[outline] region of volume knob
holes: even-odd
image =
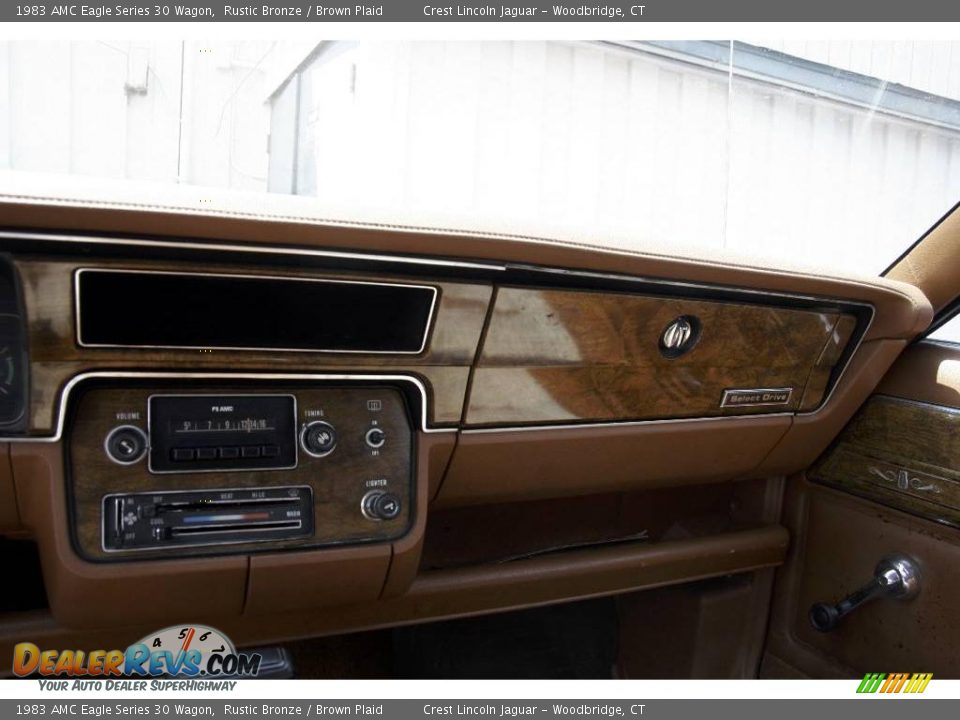
[[[104,443],[104,448],[107,454],[113,462],[123,465],[131,465],[137,462],[145,455],[148,445],[148,440],[145,432],[136,426],[128,425],[115,427],[107,436]]]

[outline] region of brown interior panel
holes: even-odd
[[[793,417],[788,431],[754,471],[755,476],[786,475],[801,472],[815,462],[840,432],[862,404],[868,398],[887,370],[907,345],[903,339],[862,343],[825,406],[813,413],[797,415]]]
[[[468,425],[513,424],[716,416],[734,414],[792,411],[821,403],[832,370],[849,341],[856,323],[852,315],[740,304],[609,293],[538,290],[506,287],[498,290],[471,389],[466,421]],[[678,357],[667,356],[659,346],[661,335],[676,318],[696,318],[698,338],[689,351]],[[722,402],[727,389],[784,389],[783,400],[725,407]]]
[[[251,615],[317,608],[348,603],[371,602],[379,599],[389,569],[391,553],[389,544],[373,546],[268,555],[255,555],[250,558],[249,579],[244,612]]]
[[[707,537],[679,539],[655,543],[633,543],[608,548],[584,550],[497,565],[474,566],[421,574],[403,596],[374,603],[356,603],[303,612],[293,611],[251,616],[217,615],[217,626],[242,647],[436,619],[464,616],[663,586],[700,579],[751,572],[777,566],[783,561],[788,545],[788,533],[778,525],[768,526]],[[55,643],[66,638],[79,643],[87,636],[82,632],[65,631],[62,625],[41,612],[0,625],[0,652],[6,652],[29,631],[30,637]],[[131,625],[130,613],[123,613],[94,635],[104,642],[128,643],[157,628],[151,624]],[[189,615],[199,622],[209,621],[210,614],[198,609]],[[191,560],[182,562],[195,563],[207,561]]]
[[[425,539],[421,568],[428,571],[489,563],[500,564],[523,559],[590,548],[600,548],[641,541],[652,543],[681,538],[702,537],[760,526],[770,522],[762,505],[754,501],[764,497],[768,480],[675,487],[578,497],[449,508],[433,508]]]
[[[109,625],[128,626],[146,622],[173,622],[186,615],[219,627],[229,616],[306,608],[346,602],[372,600],[382,595],[404,593],[414,580],[419,562],[427,513],[415,513],[411,530],[395,542],[278,555],[270,553],[256,555],[255,563],[245,554],[206,558],[157,559],[124,563],[122,571],[115,564],[87,562],[78,556],[71,541],[62,447],[58,444],[24,443],[13,446],[12,453],[20,509],[26,526],[38,544],[49,606],[57,624],[69,629]],[[425,508],[429,491],[430,462],[444,462],[452,448],[453,438],[447,433],[427,435],[417,447],[416,480],[417,505]],[[325,571],[329,560],[332,572]],[[125,589],[129,582],[136,588]]]
[[[24,523],[37,540],[48,600],[58,623],[66,627],[97,627],[111,624],[124,625],[153,621],[157,622],[185,616],[201,618],[209,622],[242,612],[247,578],[247,558],[242,556],[130,563],[120,571],[113,565],[86,562],[78,557],[70,541],[68,510],[61,447],[55,444],[18,444],[11,448],[18,501]]]
[[[645,679],[751,679],[756,677],[761,660],[774,570],[761,570],[753,573],[730,576],[625,595],[618,598],[618,613],[620,621],[620,646],[617,666],[619,677]]]
[[[388,575],[382,589],[381,598],[392,598],[400,596],[407,592],[418,576],[429,514],[428,504],[435,491],[438,481],[448,466],[455,444],[455,436],[451,433],[419,433],[417,444],[416,469],[417,477],[415,507],[420,509],[414,514],[412,531],[392,543],[392,554]]]
[[[441,505],[460,505],[591,494],[621,490],[730,481],[750,475],[790,427],[790,417],[776,416],[656,423],[546,429],[463,432],[436,502]]]

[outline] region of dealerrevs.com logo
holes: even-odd
[[[35,643],[23,642],[14,646],[13,671],[17,677],[37,676],[48,678],[155,678],[160,677],[181,678],[256,677],[260,669],[261,655],[253,653],[238,653],[228,637],[216,629],[200,625],[182,625],[168,627],[147,636],[123,650],[118,649],[108,650],[40,649]]]

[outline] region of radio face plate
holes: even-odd
[[[148,397],[149,470],[153,473],[208,472],[239,470],[266,470],[295,468],[297,464],[297,404],[295,395],[250,394],[246,395],[218,395],[158,394]]]
[[[416,433],[412,419],[420,410],[398,382],[368,380],[252,381],[210,380],[195,376],[141,381],[98,379],[76,386],[64,437],[72,540],[80,557],[102,562],[241,553],[270,552],[393,541],[407,535],[416,517],[415,468]],[[117,510],[109,501],[130,499],[135,515],[155,501],[183,493],[197,501],[213,499],[225,489],[250,497],[257,492],[271,493],[290,488],[310,490],[299,528],[287,523],[272,530],[257,529],[252,525],[206,534],[181,528],[177,511],[162,507],[166,526],[176,528],[176,538],[153,538],[150,522],[123,528],[135,534],[117,541]],[[150,450],[123,463],[111,455],[106,439],[120,427],[137,429],[155,457],[185,447],[220,447],[208,439],[226,435],[229,442],[256,437],[250,444],[261,447],[266,441],[247,429],[263,428],[267,437],[278,431],[296,445],[284,452],[295,459],[290,468],[246,466],[225,469],[202,467],[196,459],[174,472],[151,470]],[[305,428],[320,424],[335,428],[334,448],[320,456],[310,454],[300,446]],[[387,495],[392,509],[398,503],[400,512],[375,517],[364,513],[363,501],[373,491]],[[167,432],[170,422],[191,430],[199,420],[201,433],[177,435]],[[243,431],[235,436],[233,422],[227,427],[225,417],[239,418]],[[233,412],[213,412],[214,407],[233,406]],[[198,436],[205,444],[190,445]],[[165,429],[156,433],[159,422]]]

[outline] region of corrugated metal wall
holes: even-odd
[[[735,77],[647,54],[567,43],[516,43],[364,43],[335,59],[318,61],[303,77],[315,86],[311,120],[300,132],[312,136],[317,196],[336,206],[360,197],[395,206],[404,216],[552,233],[571,231],[600,242],[634,247],[654,242],[712,246],[827,263],[832,267],[875,274],[960,196],[960,132],[892,117],[766,83]]]
[[[225,43],[185,42],[28,42],[0,41],[0,168],[169,183],[183,182],[206,186],[256,190],[265,189],[269,116],[263,70],[256,64],[273,46],[268,42]]]
[[[792,41],[774,40],[759,43],[765,47],[791,55],[915,88],[919,90],[955,100],[960,100],[960,42],[940,41],[859,41]]]

